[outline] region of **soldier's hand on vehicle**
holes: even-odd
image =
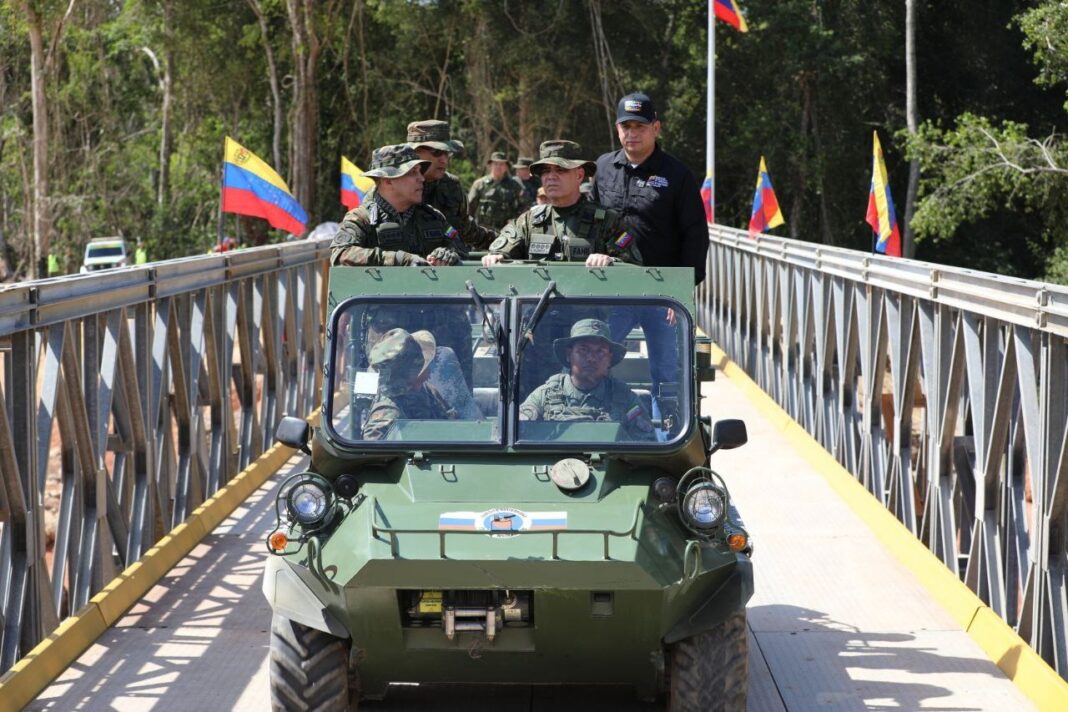
[[[597,253],[592,253],[587,258],[584,265],[589,268],[605,267],[610,265],[616,261],[616,259],[610,255]]]
[[[415,254],[400,250],[396,251],[396,259],[395,264],[401,264],[409,266],[424,266],[429,264],[427,260],[420,256]]]
[[[487,254],[482,257],[482,265],[485,267],[490,267],[500,263],[506,258],[500,254]]]
[[[433,266],[451,266],[461,264],[461,258],[456,252],[449,248],[445,247],[437,247],[427,255],[427,262]]]

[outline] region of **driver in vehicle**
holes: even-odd
[[[379,375],[378,392],[369,409],[367,419],[361,432],[364,440],[382,440],[393,424],[399,419],[457,419],[457,413],[427,381],[436,349],[435,337],[426,330],[412,333],[400,328],[394,328],[385,333],[370,351],[369,361],[371,366]]]
[[[552,375],[545,383],[534,390],[519,407],[519,420],[524,421],[619,422],[633,440],[650,440],[654,438],[654,428],[638,396],[623,382],[610,375],[609,371],[624,358],[626,350],[623,345],[611,340],[607,322],[597,319],[581,319],[572,326],[569,337],[556,339],[553,344],[555,357],[567,367],[567,372]]]

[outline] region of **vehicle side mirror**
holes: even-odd
[[[275,440],[280,443],[298,450],[311,456],[311,452],[308,447],[311,431],[311,426],[306,420],[291,416],[284,416],[276,427]]]
[[[700,340],[695,344],[696,350],[696,376],[698,382],[711,382],[715,380],[715,369],[711,363],[711,342],[707,340]]]
[[[720,449],[728,450],[739,447],[747,443],[747,430],[744,421],[737,419],[724,419],[716,422],[713,427],[712,440],[710,455]]]

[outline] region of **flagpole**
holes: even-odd
[[[714,134],[715,114],[714,101],[715,87],[714,83],[715,47],[715,13],[712,0],[708,4],[708,42],[706,120],[706,176],[710,178],[711,192],[710,204],[711,222],[715,222],[715,165]]]
[[[223,200],[223,192],[225,188],[225,175],[226,143],[224,138],[224,148],[223,153],[224,159],[220,164],[220,178],[219,183],[220,187],[218,220],[217,233],[217,245],[221,247],[224,237],[224,221]]]

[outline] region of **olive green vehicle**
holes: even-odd
[[[471,683],[624,685],[672,710],[743,710],[747,683],[746,603],[753,592],[751,546],[721,478],[708,467],[711,454],[746,443],[745,423],[700,416],[700,384],[714,375],[694,324],[693,277],[690,269],[519,263],[492,267],[332,268],[322,415],[314,431],[303,419],[283,418],[277,439],[312,454],[308,471],[288,478],[279,489],[263,589],[273,611],[270,674],[274,709],[353,709],[359,700],[383,698],[390,683]],[[572,346],[611,343],[613,396],[628,408],[613,415],[535,388],[572,379]],[[394,370],[371,367],[402,356],[414,358],[411,391],[399,393]],[[448,411],[431,415],[404,400],[430,385]],[[553,417],[531,418],[525,402],[542,399]],[[611,328],[611,336],[584,343],[571,333]],[[398,408],[382,409],[388,383]],[[410,336],[428,351],[401,349]],[[455,350],[471,348],[466,371]]]

